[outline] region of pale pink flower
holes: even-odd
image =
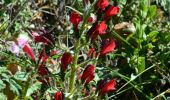
[[[19,49],[18,45],[15,44],[15,42],[13,42],[10,48],[10,51],[18,56],[19,56]]]

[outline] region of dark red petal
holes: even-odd
[[[109,4],[108,0],[98,0],[97,6],[101,9],[104,10]]]
[[[60,90],[59,92],[56,92],[54,96],[55,100],[63,100],[63,94]]]
[[[114,51],[114,50],[116,46],[116,44],[114,40],[109,41],[107,44],[106,44],[101,47],[101,55],[105,55],[109,52]]]
[[[71,64],[72,60],[72,55],[70,53],[66,52],[62,55],[61,62],[61,67],[63,70],[64,72],[66,70],[68,65]]]
[[[43,43],[47,45],[48,43],[49,45],[49,39],[46,38],[46,37],[39,35],[41,36],[35,36],[35,38],[34,38],[36,43],[42,42]]]
[[[34,62],[35,60],[35,56],[32,49],[28,43],[26,43],[23,48],[23,50]]]
[[[44,55],[42,61],[44,63],[47,61],[48,57],[47,55]]]
[[[87,55],[89,57],[91,57],[93,53],[95,50],[94,48],[90,48],[90,49]]]
[[[97,90],[96,91],[100,90],[105,84],[107,81],[106,77],[105,79],[101,80],[97,83],[97,88],[96,86]]]
[[[111,6],[105,13],[105,18],[103,19],[107,20],[111,17],[117,15],[119,13],[120,9],[118,6]]]
[[[90,38],[94,41],[98,36],[99,35],[98,32],[93,32],[93,34],[91,34]]]
[[[39,62],[45,54],[45,50],[43,49],[40,54],[38,61],[38,64]]]
[[[76,12],[72,12],[70,16],[70,21],[73,25],[77,26],[82,20],[81,16],[77,13]]]
[[[97,26],[96,31],[99,32],[97,33],[101,35],[107,33],[105,31],[107,30],[107,26],[105,22],[106,21],[103,21]]]
[[[91,74],[86,78],[85,83],[87,84],[94,79],[95,76],[93,72],[92,74]]]
[[[42,64],[44,64],[47,60],[49,58],[46,54],[44,48],[40,54],[38,62],[38,65],[41,60],[42,60]]]
[[[85,69],[81,78],[84,83],[85,80],[87,84],[88,83],[93,80],[94,76],[94,74],[95,66],[91,65],[88,65]]]
[[[93,23],[94,19],[91,17],[89,17],[87,21],[89,22],[87,23]]]
[[[38,73],[43,76],[44,75],[48,75],[48,72],[44,64],[41,64],[38,69]]]
[[[116,80],[114,79],[110,80],[109,82],[105,83],[105,84],[102,88],[100,92],[101,96],[102,95],[108,92],[116,89]]]

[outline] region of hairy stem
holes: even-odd
[[[74,83],[75,85],[76,72],[77,66],[78,56],[80,44],[80,39],[79,39],[76,45],[73,59],[73,63],[71,67],[71,74],[69,82],[70,82],[69,85],[69,93],[72,93],[70,95],[74,94],[74,90],[75,86]]]

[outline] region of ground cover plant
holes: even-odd
[[[170,0],[0,0],[0,100],[168,100],[170,97],[170,16]]]

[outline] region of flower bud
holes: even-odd
[[[62,92],[61,91],[57,91],[59,92],[56,92],[54,96],[55,100],[63,100],[64,98],[64,96]]]
[[[23,51],[34,61],[35,61],[35,57],[34,53],[32,49],[28,43],[26,43],[23,48]]]
[[[116,89],[116,81],[117,80],[113,79],[111,80],[103,85],[103,86],[100,91],[100,95],[104,95],[104,94],[108,93],[108,92]]]
[[[109,4],[108,0],[98,0],[97,5],[100,9],[105,10],[105,9]]]
[[[106,22],[110,17],[117,15],[119,13],[120,9],[118,6],[111,6],[111,8],[110,6],[108,10],[106,10],[104,18]]]
[[[70,21],[73,25],[78,26],[78,25],[82,20],[81,16],[77,13],[76,12],[72,12],[70,16]]]
[[[114,50],[116,46],[115,40],[109,40],[108,38],[107,42],[103,41],[106,42],[102,45],[101,49],[101,53],[100,51],[101,55],[105,55],[109,52],[114,51]]]
[[[83,83],[84,82],[87,84],[91,81],[93,80],[95,75],[94,76],[95,66],[91,65],[87,65],[87,67],[85,69],[81,78]]]
[[[66,52],[62,55],[61,62],[61,69],[65,72],[67,68],[68,65],[71,64],[72,60],[72,57],[70,53]]]

